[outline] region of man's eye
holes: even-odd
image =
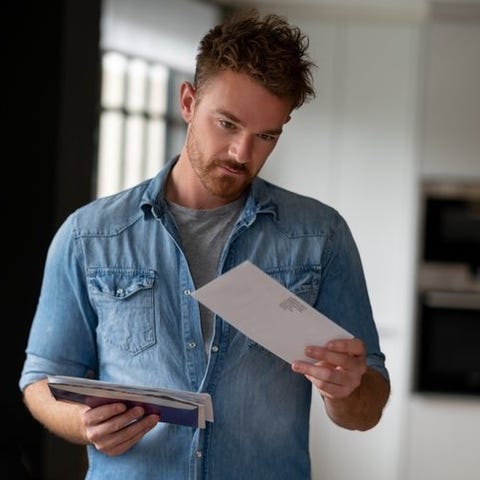
[[[229,121],[225,120],[219,120],[219,124],[220,124],[222,128],[229,130],[234,129],[235,127],[235,125]]]
[[[275,141],[278,137],[274,135],[266,134],[259,134],[258,136],[260,139],[268,142]]]

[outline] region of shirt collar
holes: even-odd
[[[140,207],[145,214],[149,213],[153,214],[156,218],[161,218],[168,209],[167,203],[165,199],[166,183],[170,172],[180,156],[177,155],[167,162],[154,178],[153,177],[143,194]],[[256,177],[249,188],[242,217],[242,220],[248,224],[251,224],[259,213],[271,213],[276,217],[277,211],[276,206],[271,196],[270,184],[261,178]]]

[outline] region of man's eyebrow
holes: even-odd
[[[237,123],[241,124],[243,123],[241,120],[231,113],[225,110],[221,109],[217,111],[219,112],[217,113],[228,118],[234,122]]]
[[[283,129],[281,127],[280,129],[268,130],[260,133],[270,135],[274,136],[278,136],[282,133]]]
[[[238,124],[243,125],[243,122],[241,120],[231,113],[225,110],[220,109],[217,113],[225,117],[226,117],[233,122]],[[274,136],[278,136],[283,132],[282,128],[277,129],[267,130],[258,133],[265,134]]]

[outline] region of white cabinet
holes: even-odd
[[[450,480],[454,479],[465,480],[479,480],[480,462],[478,433],[480,429],[480,401],[476,398],[445,396],[414,396],[410,402],[409,413],[409,425],[407,467],[404,478],[408,480]]]
[[[423,68],[423,106],[421,166],[422,176],[430,178],[444,178],[463,179],[480,178],[480,22],[477,16],[477,21],[450,22],[446,21],[432,23],[426,30],[426,47]]]

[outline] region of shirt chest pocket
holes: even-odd
[[[143,351],[155,343],[154,302],[154,284],[155,274],[153,270],[124,269],[120,268],[90,269],[88,275],[88,285],[90,297],[98,315],[97,340],[99,344],[105,343],[135,355]]]
[[[281,267],[265,268],[266,273],[293,293],[309,304],[313,306],[317,299],[319,292],[321,277],[321,266],[310,265],[303,267]]]

